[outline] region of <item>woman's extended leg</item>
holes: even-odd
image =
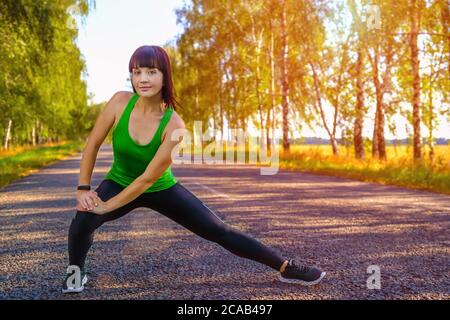
[[[107,213],[103,215],[99,215],[85,211],[81,211],[77,210],[75,218],[72,221],[69,230],[68,240],[69,258],[70,265],[76,265],[83,269],[87,253],[93,242],[94,235],[94,231],[104,223],[108,221],[114,220],[124,215],[139,206],[135,200],[126,205],[113,211]],[[123,190],[123,187],[111,180],[103,180],[95,190],[98,196],[102,201],[106,201],[119,193]]]
[[[193,232],[203,238],[217,243],[235,255],[262,263],[278,271],[282,265],[287,259],[283,258],[280,254],[251,237],[227,225],[209,208],[193,194],[178,182],[175,185],[165,190],[152,193],[145,193],[141,195],[143,199],[140,203],[162,214]]]

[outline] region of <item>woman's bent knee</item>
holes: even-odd
[[[92,232],[102,224],[101,217],[93,213],[82,211],[77,210],[76,216],[75,217],[72,221],[71,230],[72,228],[77,232]]]

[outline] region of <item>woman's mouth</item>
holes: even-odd
[[[141,90],[144,91],[150,90],[152,87],[140,87]]]

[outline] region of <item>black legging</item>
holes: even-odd
[[[262,263],[278,271],[285,259],[278,253],[251,237],[226,225],[218,216],[193,194],[178,182],[176,184],[165,190],[148,193],[143,193],[135,199],[124,206],[102,215],[98,215],[87,211],[78,211],[70,226],[68,242],[70,264],[83,268],[87,253],[93,242],[94,231],[104,223],[121,217],[138,207],[147,207],[160,213],[203,238],[217,243],[235,255]],[[104,179],[95,190],[102,201],[106,201],[121,192],[124,188],[112,180]]]

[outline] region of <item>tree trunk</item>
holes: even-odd
[[[282,59],[281,71],[282,93],[282,104],[283,126],[283,151],[289,151],[290,144],[289,139],[288,107],[288,96],[289,92],[288,81],[287,76],[288,78],[288,38],[286,22],[286,4],[285,0],[281,0],[282,9],[281,30],[282,50],[283,54]]]
[[[316,100],[320,115],[321,115],[322,121],[325,129],[329,137],[332,148],[333,155],[338,155],[338,149],[337,142],[334,135],[333,135],[328,126],[326,120],[325,113],[324,113],[321,101],[320,85],[319,82],[318,77],[315,70],[314,64],[310,61],[309,63],[312,69],[313,73],[313,79],[316,96]]]
[[[378,134],[377,136],[378,128],[378,110],[377,108],[375,115],[374,121],[374,125],[372,139],[372,158],[379,158],[379,151]]]
[[[36,127],[37,126],[33,125],[32,130],[31,137],[32,135],[32,146],[35,146],[36,144]]]
[[[384,136],[384,115],[383,94],[383,90],[382,85],[379,78],[379,48],[377,44],[373,66],[373,79],[375,88],[376,98],[376,109],[374,129],[373,136],[373,141],[372,154],[374,158],[377,158],[382,160],[386,160],[386,154]]]
[[[358,49],[358,54],[356,68],[356,82],[357,92],[356,111],[354,127],[354,141],[355,157],[358,159],[364,159],[364,146],[362,134],[363,128],[363,119],[364,97],[364,85],[362,77],[363,51],[360,43]]]
[[[278,105],[275,105],[272,111],[272,128],[271,126],[272,134],[272,139],[274,139],[276,135],[276,129],[278,125],[278,118],[277,120],[278,114]]]
[[[232,87],[232,104],[233,106],[237,106],[239,101],[238,92],[237,77],[236,79],[237,71],[237,47],[235,42],[233,40],[232,45],[232,49],[231,64],[232,68],[231,75],[232,83],[231,81]],[[231,113],[230,122],[230,128],[236,129],[238,125],[238,115],[235,113]]]
[[[263,139],[264,133],[264,120],[262,108],[262,100],[260,92],[260,81],[261,83],[260,76],[260,58],[262,42],[262,33],[259,39],[257,39],[256,56],[256,67],[255,88],[257,100],[260,122],[260,129],[261,139]]]
[[[11,131],[12,123],[12,119],[9,119],[9,120],[6,132],[4,144],[4,150],[7,150],[8,148],[9,141],[11,138]]]
[[[352,14],[358,34],[358,48],[357,53],[356,76],[357,96],[354,129],[354,141],[355,157],[358,159],[364,159],[364,143],[362,133],[363,129],[364,103],[364,82],[363,77],[364,55],[363,44],[365,40],[364,37],[362,22],[356,10],[356,5],[354,0],[349,0],[348,2],[350,10]],[[375,143],[373,143],[372,153],[376,152],[378,155],[378,147],[374,151]],[[373,141],[376,141],[376,135],[373,135]]]
[[[428,110],[429,114],[428,121],[429,136],[428,141],[429,149],[429,156],[430,162],[433,162],[434,156],[434,148],[433,127],[433,97],[432,99],[433,90],[432,83],[430,83],[429,94],[429,106]]]
[[[271,41],[269,54],[271,69],[271,74],[270,97],[270,107],[267,113],[266,126],[266,130],[267,132],[266,137],[267,141],[266,142],[267,148],[271,148],[270,138],[270,134],[271,126],[273,126],[274,111],[275,105],[275,70],[274,47],[274,43],[273,26],[272,21],[270,21],[271,35]],[[271,112],[272,114],[272,121],[271,118]],[[272,135],[273,140],[274,135]]]
[[[413,96],[412,100],[413,112],[413,151],[414,159],[418,160],[422,158],[421,145],[420,118],[420,86],[419,63],[418,34],[420,27],[420,12],[419,5],[417,0],[413,0],[412,2],[410,18],[411,24],[410,44],[411,54],[411,60],[413,80]]]
[[[221,76],[218,82],[219,84],[218,100],[219,108],[219,115],[220,119],[219,123],[220,129],[220,135],[221,143],[223,140],[223,134],[224,128],[222,100],[222,79]],[[222,75],[221,61],[222,60],[218,59],[218,63],[219,75]]]
[[[450,35],[450,7],[448,1],[449,0],[442,0],[440,1],[441,13],[441,23],[443,28],[443,32],[445,36],[446,39],[449,39]],[[450,58],[450,41],[445,41],[444,44],[444,52],[447,52],[447,58]],[[448,74],[450,74],[450,60],[447,61]]]
[[[384,133],[385,122],[384,107],[382,96],[381,96],[379,101],[377,101],[377,107],[379,110],[378,117],[378,123],[377,138],[378,146],[379,158],[382,160],[386,160],[387,156],[386,155],[386,151]]]

